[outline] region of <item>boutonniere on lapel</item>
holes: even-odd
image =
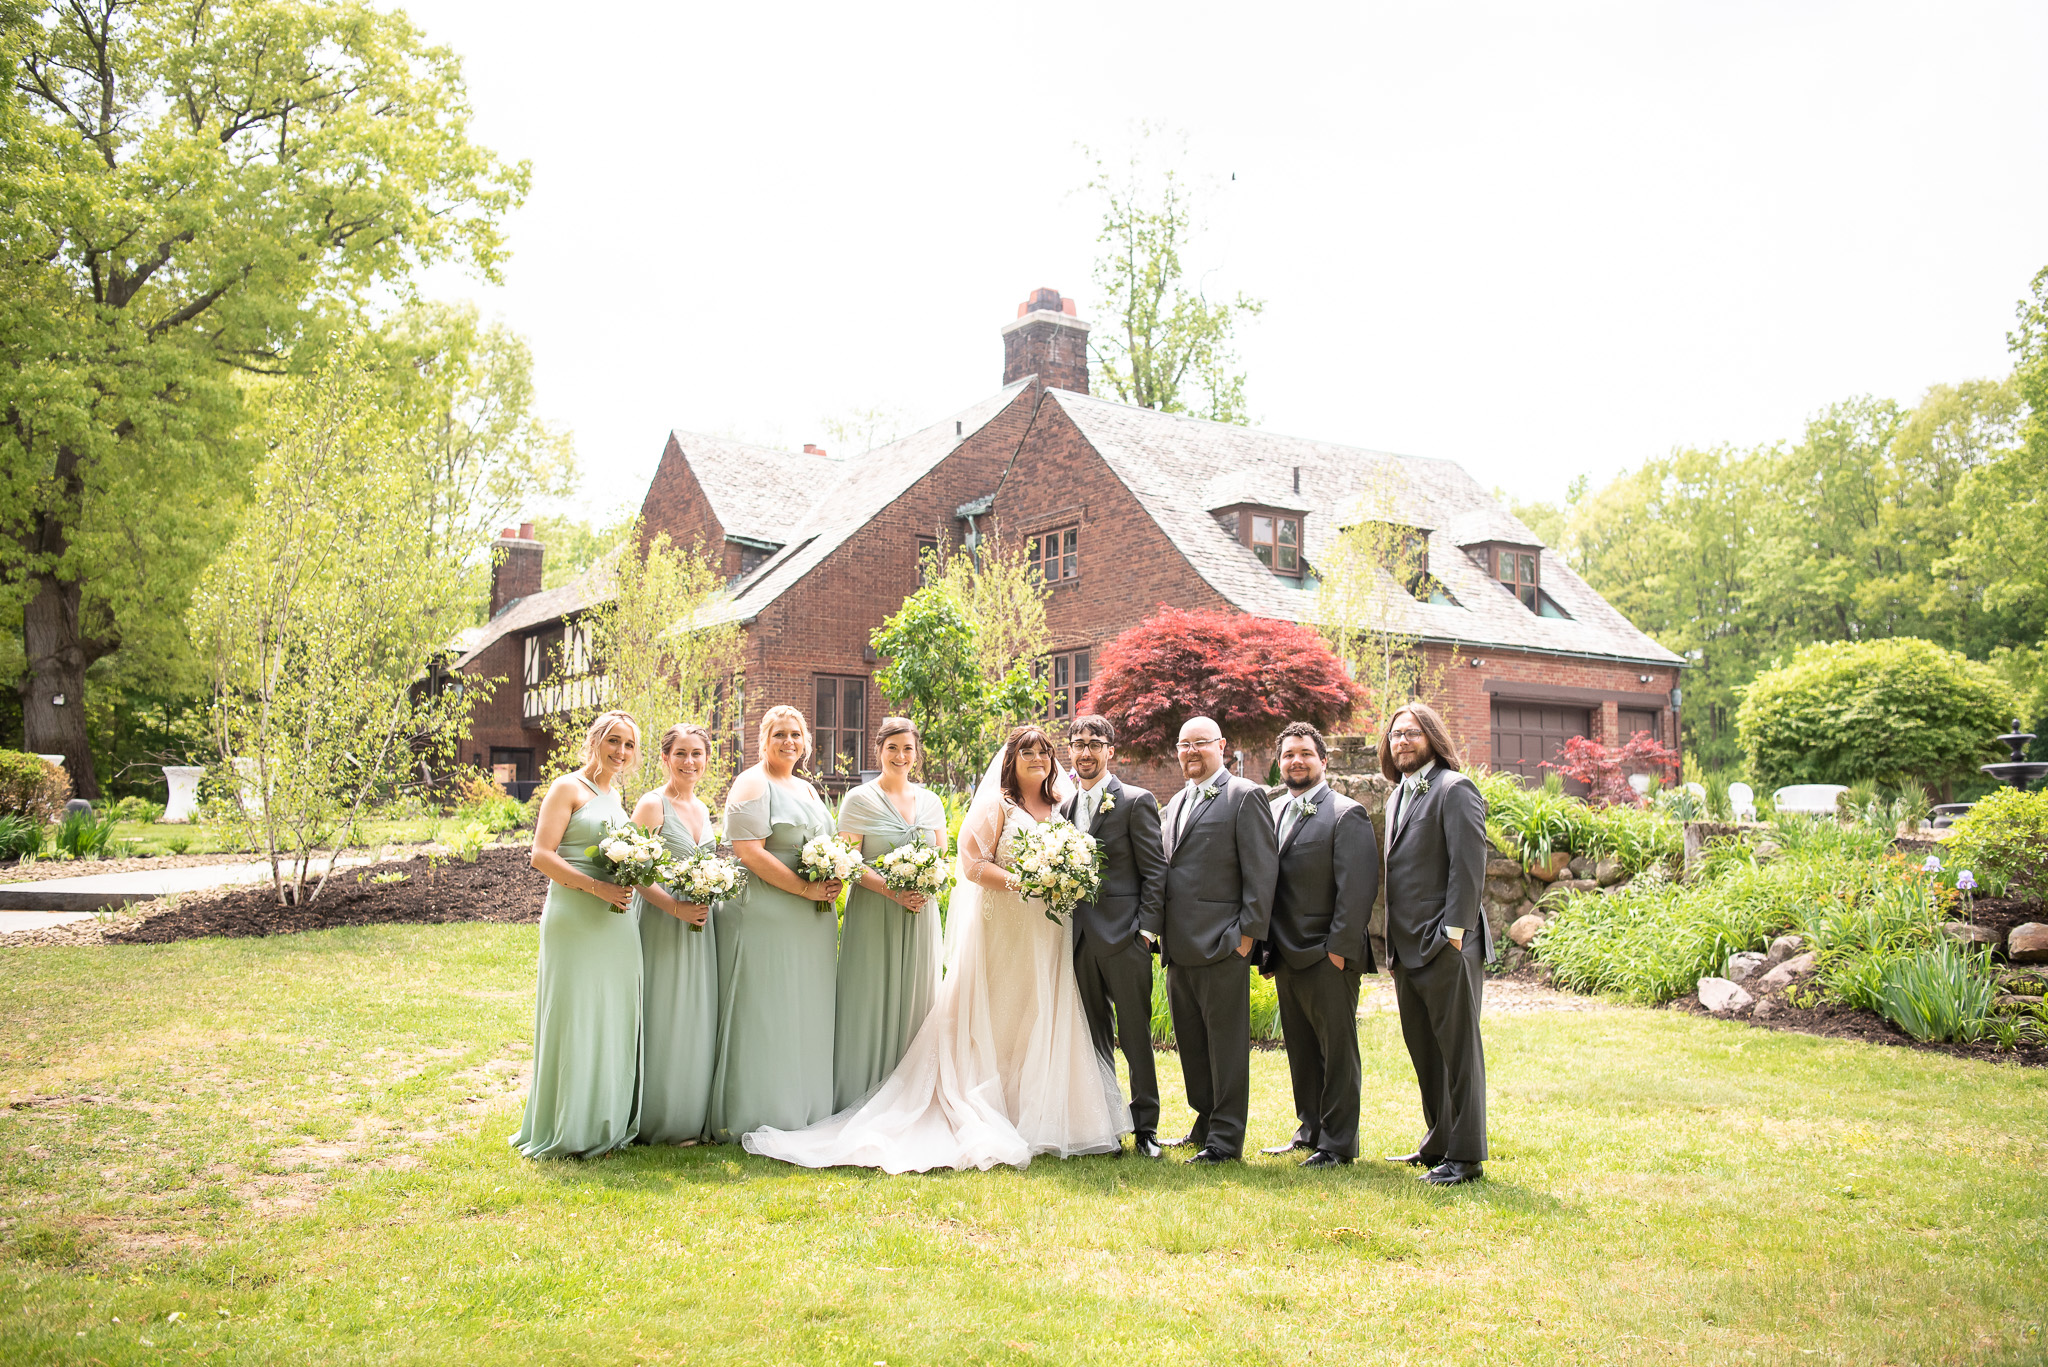
[[[1418,798],[1424,795],[1430,790],[1431,782],[1426,776],[1416,780],[1413,786],[1414,795]]]
[[[1210,800],[1215,798],[1220,790],[1220,786],[1212,780],[1200,786],[1196,789],[1197,796],[1202,800]]]
[[[1097,808],[1097,814],[1106,814],[1112,811],[1116,804],[1116,800],[1113,794],[1105,792]]]
[[[1307,798],[1299,798],[1292,804],[1297,821],[1304,821],[1314,816],[1318,809],[1317,803]]]

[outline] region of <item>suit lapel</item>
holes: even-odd
[[[1399,813],[1399,823],[1393,833],[1388,847],[1389,851],[1398,844],[1415,822],[1421,809],[1438,789],[1443,771],[1442,766],[1437,766],[1431,773],[1427,781],[1429,786],[1427,791],[1412,796],[1412,801],[1404,805]]]
[[[1192,833],[1216,798],[1197,799],[1195,808],[1187,817],[1184,828],[1179,816],[1180,811],[1188,802],[1191,790],[1184,787],[1174,800],[1174,815],[1168,831],[1180,830],[1181,834],[1172,839],[1167,859],[1171,863],[1184,843],[1185,837]],[[1229,783],[1228,771],[1220,768],[1212,779],[1216,784],[1216,793],[1219,798]]]
[[[1327,784],[1322,784],[1303,797],[1317,803],[1318,811],[1313,815],[1297,819],[1290,829],[1285,843],[1281,847],[1279,853],[1284,857],[1299,838],[1306,825],[1319,818],[1326,803],[1321,800],[1327,792]]]

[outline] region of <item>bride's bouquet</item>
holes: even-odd
[[[861,867],[861,856],[857,850],[849,846],[835,834],[813,837],[801,847],[797,869],[799,876],[809,882],[846,881]],[[830,910],[834,903],[821,901],[815,904],[820,911]]]
[[[1022,894],[1043,900],[1048,919],[1064,924],[1080,901],[1092,901],[1100,890],[1102,853],[1100,843],[1063,821],[1050,821],[1021,833],[1015,843],[1015,859]]]
[[[587,847],[585,853],[606,880],[619,886],[638,887],[667,882],[674,862],[666,844],[659,836],[629,821],[606,822],[597,843]],[[613,907],[614,911],[623,912],[623,908]]]
[[[746,887],[749,876],[744,866],[735,858],[704,850],[673,863],[664,883],[685,903],[706,905],[735,897]],[[688,922],[691,931],[702,933],[703,925]]]
[[[877,857],[868,865],[891,890],[916,892],[933,898],[944,892],[952,880],[951,868],[937,849],[920,836]]]

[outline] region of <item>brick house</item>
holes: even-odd
[[[645,525],[721,560],[731,588],[713,610],[744,627],[745,696],[722,724],[755,760],[754,729],[767,706],[792,703],[812,719],[828,780],[843,784],[869,758],[866,738],[880,715],[868,636],[916,587],[921,546],[968,544],[995,531],[1026,542],[1051,587],[1047,671],[1059,717],[1079,703],[1101,645],[1165,604],[1314,622],[1316,558],[1339,528],[1366,518],[1393,520],[1425,540],[1429,600],[1396,594],[1397,626],[1445,669],[1441,708],[1470,760],[1533,776],[1572,734],[1614,743],[1641,729],[1677,747],[1682,660],[1639,632],[1458,466],[1159,413],[1089,396],[1085,324],[1054,290],[1038,290],[1003,328],[1003,385],[996,393],[928,428],[855,458],[777,451],[680,431],[671,433],[641,509]],[[548,747],[540,725],[548,713],[580,703],[594,683],[575,619],[603,592],[601,574],[540,593],[541,549],[525,527],[500,539],[490,622],[466,640],[458,669],[520,681],[478,711],[464,757],[475,763],[512,763],[529,780]]]

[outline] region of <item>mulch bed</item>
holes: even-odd
[[[409,859],[343,868],[332,877],[318,899],[305,908],[279,906],[270,885],[243,886],[131,906],[125,914],[5,937],[4,944],[158,944],[208,936],[249,937],[377,924],[477,922],[535,923],[540,917],[549,881],[529,867],[526,847],[486,848],[475,864]],[[404,874],[403,881],[374,883],[377,874]]]

